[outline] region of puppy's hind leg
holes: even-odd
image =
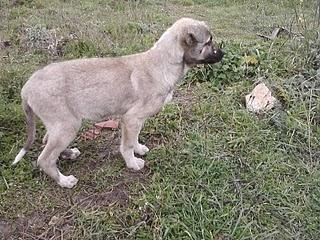
[[[77,158],[81,153],[79,149],[77,148],[68,148],[64,150],[60,155],[61,158],[64,159],[68,159],[73,160]]]
[[[61,158],[64,159],[69,159],[73,160],[77,158],[81,153],[79,149],[77,148],[68,148],[63,151],[62,152],[60,155]],[[47,131],[46,133],[42,140],[42,144],[45,145],[47,143],[49,135]]]
[[[139,170],[143,168],[144,166],[144,160],[135,157],[134,154],[135,148],[137,147],[138,141],[137,143],[138,138],[142,125],[143,121],[140,120],[135,118],[125,117],[122,120],[122,133],[121,140],[120,151],[126,163],[127,167],[135,170]]]
[[[75,137],[76,133],[80,126],[80,124],[70,125],[70,123],[65,123],[65,122],[51,127],[50,129],[48,128],[49,133],[47,143],[45,147],[39,157],[37,162],[39,167],[47,174],[57,182],[61,187],[71,188],[76,184],[78,180],[72,175],[68,176],[64,176],[58,169],[56,163],[59,156],[61,152],[65,150],[70,143]]]

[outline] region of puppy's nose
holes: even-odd
[[[224,52],[219,48],[213,48],[213,52],[214,54],[218,54],[221,55],[219,54],[224,55]]]
[[[216,58],[220,60],[219,61],[223,58],[224,54],[224,53],[221,49],[217,48],[218,49],[214,49],[213,53],[214,53],[215,56],[216,54]]]

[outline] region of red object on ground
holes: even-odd
[[[94,124],[96,128],[97,127],[102,129],[105,128],[117,129],[119,125],[119,122],[114,120],[109,120],[105,121]]]
[[[119,122],[114,120],[109,120],[105,121],[97,123],[94,124],[94,127],[88,130],[82,134],[81,133],[81,138],[85,140],[93,140],[97,138],[101,133],[103,129],[117,129],[119,125]]]

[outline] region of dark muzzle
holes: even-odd
[[[201,64],[213,64],[218,62],[222,60],[224,53],[221,49],[217,48],[218,49],[213,48],[211,54],[207,55],[207,57],[206,58],[199,61],[198,63]]]

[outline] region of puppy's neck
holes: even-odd
[[[154,45],[150,50],[151,51],[157,53],[157,54],[160,58],[173,65],[183,65],[183,59],[184,51],[182,47],[181,47],[179,43],[177,34],[173,33],[169,28],[160,38]]]

